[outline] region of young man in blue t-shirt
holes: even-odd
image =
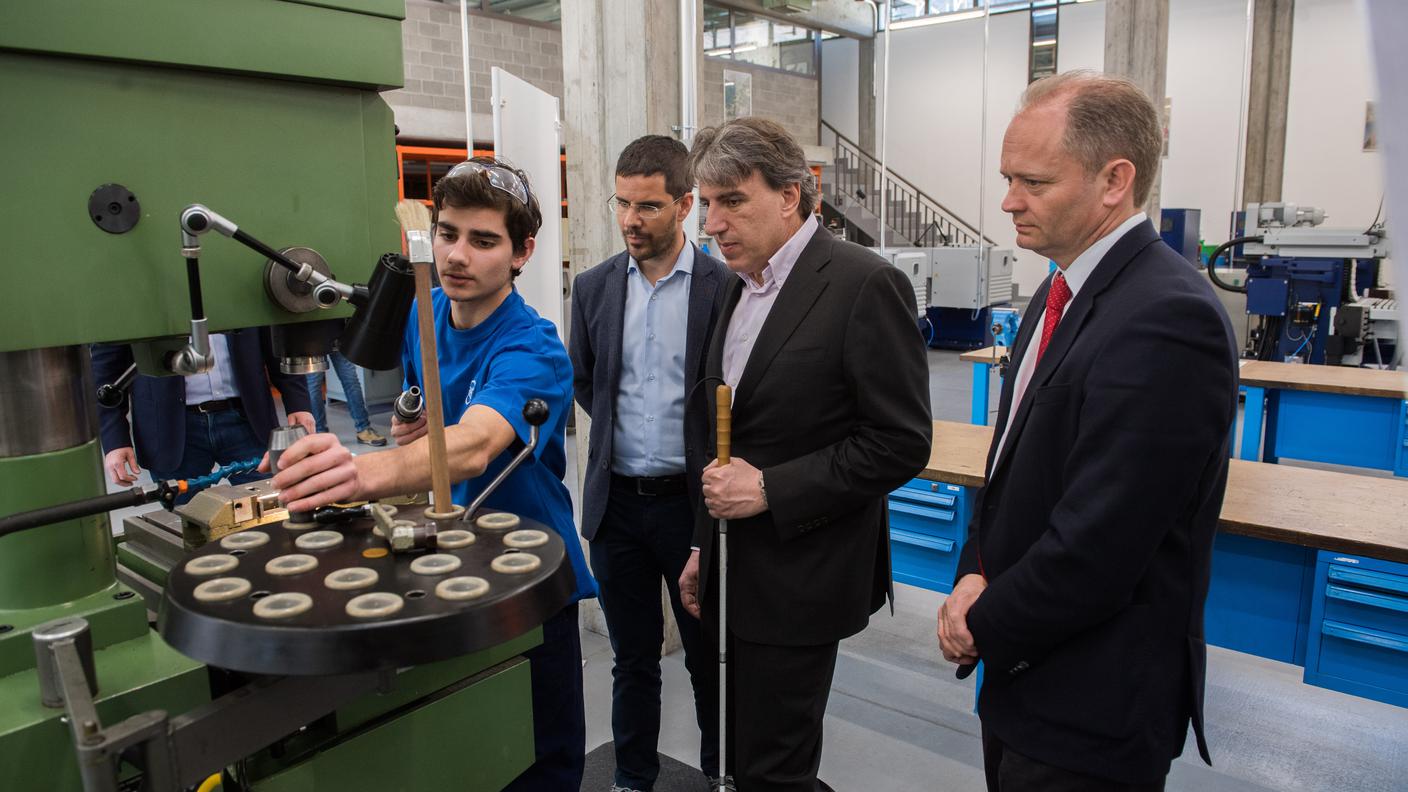
[[[574,529],[570,496],[562,480],[565,473],[565,429],[573,395],[571,365],[554,326],[528,306],[512,285],[531,255],[542,217],[524,174],[487,157],[453,167],[434,187],[435,220],[434,253],[441,286],[433,291],[432,300],[454,503],[467,506],[528,442],[530,429],[522,414],[525,402],[536,397],[547,403],[550,415],[534,453],[488,499],[484,505],[548,524],[563,537],[578,584],[571,603],[543,625],[544,643],[526,654],[531,664],[536,761],[508,789],[554,791],[579,789],[584,764],[585,732],[577,601],[597,594]],[[424,417],[409,425],[393,419],[392,433],[397,449],[354,457],[331,433],[306,437],[284,453],[275,483],[291,510],[308,510],[327,503],[364,500],[430,488],[431,472]],[[402,343],[407,385],[422,383],[419,328],[412,317]]]

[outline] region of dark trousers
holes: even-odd
[[[683,609],[678,588],[679,577],[691,553],[692,511],[687,494],[660,496],[640,495],[632,488],[613,483],[601,526],[591,542],[591,567],[598,584],[599,596],[613,651],[612,725],[616,763],[615,784],[632,789],[651,790],[660,771],[657,749],[661,718],[661,647],[665,636],[660,597],[661,583],[664,579],[681,638],[694,695],[694,705],[701,734],[700,767],[707,776],[718,776],[716,673],[714,657],[702,638],[701,623]]]
[[[194,478],[210,473],[215,467],[259,458],[266,452],[268,438],[258,438],[246,417],[236,408],[209,413],[187,410],[185,418],[185,446],[180,464],[174,470],[150,470],[153,480],[182,479]],[[269,475],[252,471],[228,477],[232,484],[240,484],[265,478]],[[196,492],[187,492],[177,498],[177,504],[186,503]]]
[[[560,792],[580,789],[585,763],[585,716],[584,711],[581,650],[578,621],[578,605],[573,603],[560,611],[543,624],[543,643],[523,655],[530,661],[535,762],[505,789],[514,792]]]
[[[837,657],[838,642],[814,646],[778,646],[748,642],[730,634],[728,674],[733,691],[730,721],[733,731],[729,736],[730,762],[739,792],[812,792],[831,789],[816,778],[822,753],[823,722]]]
[[[1145,785],[1121,783],[1055,767],[1027,757],[1011,749],[984,727],[982,735],[986,781],[989,792],[1162,792],[1165,785],[1163,781]]]

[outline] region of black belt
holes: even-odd
[[[188,411],[206,414],[230,410],[242,410],[242,404],[241,399],[237,397],[213,400],[186,406]]]
[[[612,485],[634,491],[637,495],[654,497],[661,496],[681,495],[687,492],[686,478],[685,474],[655,477],[632,477],[612,473]]]

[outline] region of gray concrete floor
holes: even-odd
[[[1299,667],[1210,647],[1206,702],[1208,731],[1214,767],[1203,766],[1191,741],[1168,778],[1170,792],[1304,792],[1327,790],[1408,791],[1408,710],[1303,684]],[[956,681],[951,667],[939,656],[934,637],[934,616],[944,596],[897,583],[896,613],[880,612],[865,631],[843,642],[828,707],[822,777],[838,790],[864,789],[868,792],[970,790],[982,789],[979,723],[973,712],[973,680]],[[662,660],[664,706],[660,752],[697,767],[698,736],[682,654],[676,653]],[[610,741],[611,652],[605,636],[583,630],[588,750]],[[956,352],[929,352],[933,414],[939,420],[969,420],[972,367],[959,361]],[[375,450],[357,444],[345,406],[334,401],[329,410],[330,428],[357,453]],[[373,409],[373,426],[387,433],[389,412]],[[569,437],[567,481],[575,481],[574,437]],[[990,404],[997,409],[997,378],[992,377]]]

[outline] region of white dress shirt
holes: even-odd
[[[1099,263],[1116,243],[1128,232],[1148,218],[1144,212],[1138,212],[1108,234],[1095,242],[1083,252],[1062,272],[1072,294],[1062,312],[1068,312],[1084,284]],[[994,459],[994,466],[1000,457],[1016,414],[1032,377],[1036,366],[1041,335],[1045,320],[1045,308],[1043,305],[1040,313],[1035,318],[1034,332],[1029,340],[1019,367],[1015,375],[1014,394],[1008,414],[1008,419]]]
[[[738,274],[744,284],[743,291],[730,319],[726,335],[722,363],[724,381],[735,391],[736,400],[738,385],[756,340],[779,293],[801,254],[820,225],[814,215],[810,215],[786,243],[775,252],[762,272],[762,285],[757,284],[750,275]]]

